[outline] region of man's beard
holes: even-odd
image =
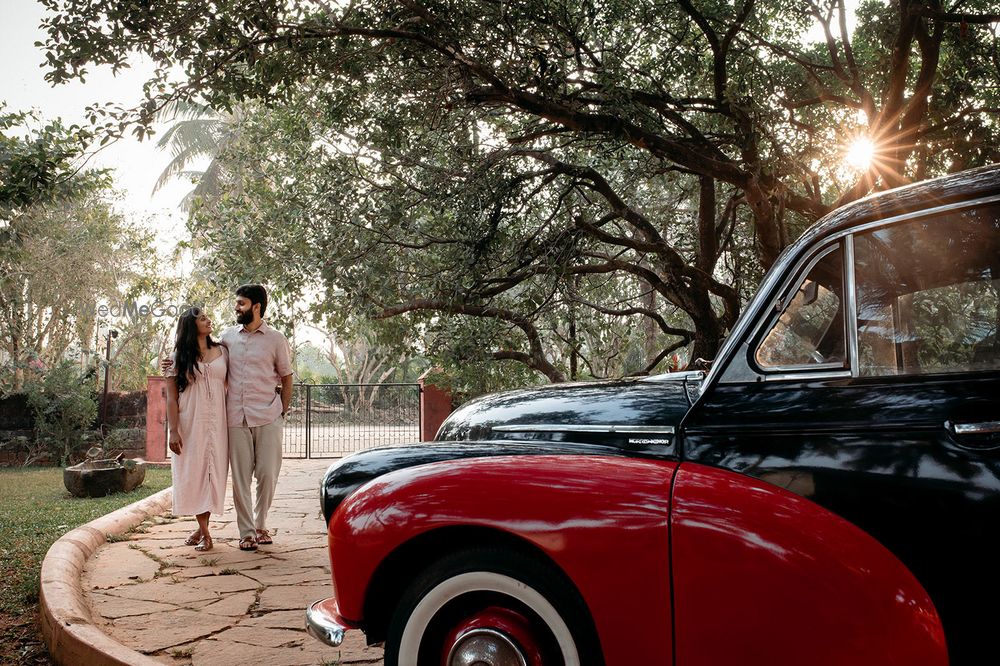
[[[248,310],[241,313],[237,314],[236,320],[238,324],[242,325],[246,325],[253,322],[253,314],[252,310]]]

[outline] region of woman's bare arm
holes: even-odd
[[[181,438],[179,431],[179,394],[177,389],[175,377],[166,377],[167,397],[167,413],[168,429],[169,433],[168,438],[168,444],[172,452],[176,454],[181,454],[183,444]]]

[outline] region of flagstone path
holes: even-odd
[[[201,666],[244,664],[287,666],[382,664],[382,649],[366,646],[362,632],[349,632],[341,648],[331,648],[305,634],[304,609],[312,602],[330,595],[331,590],[325,526],[319,508],[318,487],[329,461],[287,460],[283,464],[277,494],[269,516],[275,543],[253,552],[240,552],[230,489],[225,512],[210,522],[215,548],[202,554],[182,542],[197,527],[193,517],[157,516],[146,521],[119,540],[101,546],[86,563],[81,581],[84,597],[92,609],[95,625],[120,643],[166,664]]]

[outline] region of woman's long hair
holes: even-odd
[[[197,363],[201,358],[201,353],[198,342],[197,318],[203,313],[200,308],[193,307],[184,312],[180,317],[177,326],[174,349],[175,353],[176,384],[178,392],[182,392],[196,379]],[[219,344],[208,335],[207,340],[207,345],[209,349]]]

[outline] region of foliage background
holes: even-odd
[[[154,119],[167,114],[177,121],[162,141],[176,158],[164,176],[192,177],[190,232],[205,287],[216,292],[242,282],[261,281],[286,305],[284,326],[307,319],[345,342],[362,340],[390,367],[400,359],[422,358],[470,394],[513,384],[658,372],[714,356],[746,299],[783,247],[827,211],[875,191],[997,160],[998,3],[994,1],[845,0],[651,0],[595,3],[588,0],[527,0],[519,3],[375,0],[345,4],[219,1],[209,6],[194,1],[115,5],[45,0],[50,82],[83,78],[91,66],[123,67],[139,53],[158,65],[135,109],[97,105],[89,113],[101,140],[128,132],[145,135]],[[873,140],[877,154],[869,167],[855,172],[844,166],[845,150],[859,136]],[[197,173],[187,167],[192,155],[210,156],[211,164]]]

